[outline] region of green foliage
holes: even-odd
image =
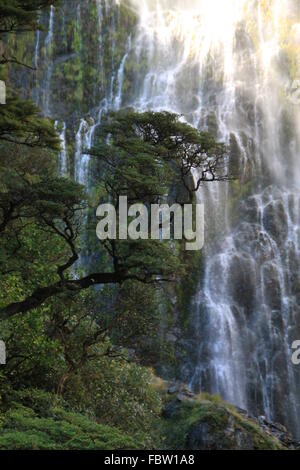
[[[78,214],[84,196],[82,189],[74,183],[54,176],[53,156],[45,151],[43,155],[43,168],[38,168],[42,156],[38,153],[33,153],[34,158],[24,150],[20,156],[20,141],[15,141],[18,134],[16,128],[12,128],[10,142],[12,146],[3,150],[2,190],[0,204],[2,218],[0,227],[4,242],[0,256],[6,265],[3,273],[5,282],[12,276],[19,281],[29,282],[19,299],[13,299],[16,303],[6,302],[3,312],[7,316],[39,306],[50,297],[76,288],[85,289],[95,284],[118,283],[130,279],[143,282],[158,282],[177,278],[184,273],[184,261],[180,254],[180,243],[172,241],[148,240],[104,241],[102,245],[111,262],[105,262],[103,270],[79,279],[67,279],[68,271],[78,259],[80,220]],[[224,146],[217,143],[208,133],[201,133],[181,121],[176,114],[151,112],[140,114],[130,111],[123,111],[107,117],[101,128],[97,147],[90,152],[99,159],[102,175],[101,191],[97,193],[114,203],[118,214],[118,196],[126,195],[129,203],[151,204],[168,202],[172,199],[181,203],[193,200],[195,191],[201,182],[227,178],[218,174],[218,165],[224,154]],[[39,136],[35,127],[31,143],[28,137],[21,143],[32,146],[36,150],[36,138],[40,145],[49,146],[50,142]],[[192,169],[202,170],[200,180],[193,186],[190,182]],[[45,274],[44,265],[50,268],[50,279]],[[16,157],[13,165],[8,164],[12,154]],[[48,281],[41,285],[38,281],[41,277]],[[20,252],[20,258],[11,255]],[[48,243],[54,247],[47,250]],[[171,194],[168,200],[165,194]],[[13,266],[8,262],[12,259]],[[51,234],[49,242],[47,238]]]
[[[162,297],[160,288],[154,285],[144,285],[135,281],[126,281],[118,290],[114,308],[115,313],[118,319],[117,323],[118,327],[114,332],[114,341],[118,343],[122,343],[135,349],[139,349],[143,347],[145,341],[149,340],[157,335],[157,331],[161,320],[160,313],[160,309]]]
[[[7,408],[12,401],[34,409],[36,412],[45,414],[50,406],[49,395],[41,390],[59,391],[60,396],[55,395],[55,404],[63,402],[74,410],[94,415],[101,423],[113,425],[125,431],[130,429],[131,435],[137,436],[139,441],[151,446],[155,438],[152,431],[160,413],[161,405],[160,396],[152,386],[152,374],[149,370],[128,362],[127,352],[117,345],[113,345],[109,337],[111,327],[118,331],[117,319],[108,318],[95,307],[95,300],[82,293],[78,298],[67,296],[55,299],[46,307],[33,311],[22,317],[17,316],[0,324],[0,337],[6,341],[8,354],[7,363],[0,378],[0,390],[3,406]],[[32,387],[40,388],[40,391],[32,391]]]
[[[97,191],[103,201],[109,200],[115,206],[117,214],[119,213],[119,196],[127,196],[128,204],[139,203],[148,205],[169,202],[192,202],[195,191],[203,181],[227,178],[218,174],[219,164],[224,155],[224,146],[216,142],[210,134],[201,132],[180,121],[180,116],[166,112],[157,113],[153,112],[137,113],[131,110],[124,110],[105,117],[101,126],[95,148],[89,152],[98,160],[101,177],[101,188]],[[147,281],[159,276],[168,277],[182,274],[184,266],[179,257],[180,245],[173,242],[140,240],[119,242],[104,241],[103,246],[112,256],[114,264],[120,272],[126,271],[130,276]],[[194,185],[191,181],[191,172],[197,168],[202,176]]]
[[[23,100],[13,97],[8,97],[6,105],[1,107],[0,124],[0,142],[3,141],[32,147],[51,148],[55,150],[59,150],[59,139],[54,129],[53,122],[46,119],[42,119],[39,115],[39,110],[32,102]]]
[[[0,450],[26,450],[30,449],[35,450],[102,450],[125,449],[137,449],[142,447],[142,444],[135,440],[130,435],[110,426],[99,424],[94,420],[84,415],[68,411],[59,406],[52,406],[46,410],[46,417],[41,411],[36,411],[31,408],[16,404],[5,412],[0,414],[0,426],[1,430],[0,445]],[[49,403],[51,398],[46,401]]]
[[[46,285],[58,279],[57,269],[59,265],[63,265],[68,258],[69,247],[58,229],[64,227],[68,223],[72,223],[76,233],[77,217],[77,206],[82,203],[83,195],[82,188],[73,182],[61,179],[56,176],[56,157],[50,152],[44,151],[42,156],[39,149],[35,148],[30,151],[15,144],[1,144],[0,188],[0,251],[1,267],[0,274],[1,282],[5,289],[1,291],[0,302],[2,306],[22,299],[39,285]]]
[[[171,182],[175,179],[179,186],[185,183],[192,170],[198,169],[202,171],[202,177],[196,184],[214,179],[224,179],[218,170],[224,156],[225,148],[223,144],[219,143],[207,132],[201,132],[180,120],[180,116],[166,112],[152,112],[138,113],[131,110],[126,110],[111,114],[105,119],[101,127],[100,134],[101,139],[97,146],[91,153],[101,159],[110,169],[110,177],[105,180],[106,185],[110,188],[110,192],[114,197],[125,193],[130,200],[140,200],[142,195],[144,202],[162,199],[170,188]],[[106,142],[109,136],[109,144]],[[193,189],[186,187],[188,191]],[[145,195],[149,196],[145,200]]]
[[[104,358],[101,362],[91,361],[83,368],[81,374],[74,375],[67,383],[64,396],[73,407],[77,408],[83,407],[93,413],[101,423],[110,424],[124,431],[128,431],[146,446],[151,447],[157,440],[155,433],[161,410],[162,403],[159,394],[152,385],[153,376],[150,370],[125,361]]]
[[[0,336],[6,343],[8,354],[7,363],[3,371],[3,380],[1,383],[1,391],[4,386],[4,381],[16,390],[26,386],[31,387],[43,387],[50,390],[55,389],[55,382],[58,382],[65,369],[65,362],[62,346],[57,339],[53,338],[49,334],[49,320],[47,320],[49,313],[49,308],[43,308],[43,309],[31,312],[25,317],[15,317],[8,321],[1,323],[0,330]]]

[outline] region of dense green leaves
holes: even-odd
[[[62,408],[58,407],[53,407],[48,410],[47,417],[40,416],[30,408],[19,405],[16,407],[8,410],[6,413],[0,414],[0,428],[1,432],[0,441],[0,450],[7,450],[91,450],[138,449],[144,446],[129,435],[110,426],[99,424],[94,420],[83,415],[66,411]]]
[[[145,282],[155,282],[173,279],[184,271],[179,255],[180,247],[178,243],[148,240],[122,241],[108,240],[102,244],[110,259],[110,264],[86,277],[71,279],[69,270],[79,258],[78,236],[80,232],[80,219],[77,214],[84,196],[81,189],[75,183],[55,177],[55,171],[51,163],[53,159],[49,151],[39,152],[40,147],[57,149],[57,138],[49,122],[38,118],[34,106],[30,104],[20,105],[20,112],[16,103],[11,102],[0,120],[0,140],[9,141],[9,146],[3,150],[2,161],[4,165],[0,175],[0,211],[0,230],[5,243],[0,254],[0,258],[9,265],[10,257],[16,266],[15,252],[20,252],[21,266],[5,267],[4,275],[20,276],[24,259],[34,259],[34,265],[51,267],[52,284],[44,274],[42,283],[29,273],[25,275],[31,282],[31,290],[24,289],[21,299],[3,306],[3,318],[38,307],[46,300],[67,290],[86,289],[97,284],[118,284],[130,279]],[[118,213],[119,196],[127,196],[129,203],[138,202],[149,205],[155,203],[192,201],[194,192],[202,182],[227,179],[224,173],[224,145],[216,143],[208,133],[201,133],[184,123],[174,114],[149,112],[141,114],[129,110],[114,113],[106,118],[100,128],[97,145],[90,153],[99,159],[101,175],[100,189],[94,193],[101,195],[101,200],[113,202]],[[52,234],[48,244],[55,243],[60,250],[47,250],[55,256],[45,263],[34,253],[35,247],[43,246],[45,234]],[[199,177],[193,183],[191,177],[196,170]],[[28,240],[32,236],[32,244],[24,239],[25,232]],[[15,159],[11,167],[9,162],[13,155]],[[26,110],[32,113],[26,118]],[[25,151],[28,146],[33,153]]]
[[[113,113],[105,119],[101,127],[100,134],[101,139],[100,144],[91,152],[106,164],[110,171],[106,181],[108,191],[114,195],[127,195],[131,200],[144,198],[144,203],[148,200],[161,198],[169,193],[170,184],[175,177],[176,184],[184,184],[187,191],[191,192],[199,188],[200,184],[206,182],[228,180],[225,163],[226,155],[226,148],[222,143],[218,143],[208,132],[201,132],[180,120],[180,116],[166,112],[157,113],[153,112],[138,113],[130,110]],[[193,171],[194,183],[190,181],[188,186],[186,179],[190,177]]]
[[[58,178],[56,174],[56,159],[54,155],[45,151],[41,154],[39,149],[29,150],[13,144],[1,144],[0,188],[0,257],[1,261],[0,280],[7,288],[1,292],[0,305],[4,305],[22,299],[38,286],[44,286],[52,283],[59,279],[59,267],[64,266],[72,254],[69,241],[75,241],[78,235],[80,220],[77,216],[83,197],[83,192],[81,187],[70,181]],[[18,285],[22,286],[19,292],[15,289]]]
[[[29,147],[50,148],[55,150],[59,150],[59,139],[54,129],[53,122],[50,121],[41,117],[38,109],[32,102],[21,100],[15,97],[7,98],[7,103],[5,106],[1,106],[0,123],[0,141],[24,145]]]

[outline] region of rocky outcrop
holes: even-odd
[[[300,449],[300,443],[294,440],[285,427],[279,424],[268,422],[264,416],[257,417],[251,416],[244,410],[235,407],[223,401],[219,397],[206,394],[195,395],[184,385],[176,383],[169,386],[168,392],[169,398],[163,412],[163,417],[165,421],[165,438],[168,448],[174,448],[186,450],[288,450]]]

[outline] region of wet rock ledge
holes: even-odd
[[[256,417],[250,415],[245,411],[225,402],[220,397],[207,394],[194,395],[185,385],[175,383],[168,386],[168,397],[163,411],[164,425],[164,438],[167,448],[175,448],[181,450],[293,450],[300,449],[300,442],[295,441],[283,425],[268,422],[264,416]]]

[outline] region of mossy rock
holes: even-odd
[[[163,427],[163,440],[167,449],[190,450],[282,450],[286,448],[276,437],[261,428],[259,423],[240,412],[233,406],[224,402],[218,397],[206,395],[199,395],[193,400],[171,400],[167,405],[164,413],[165,421]]]

